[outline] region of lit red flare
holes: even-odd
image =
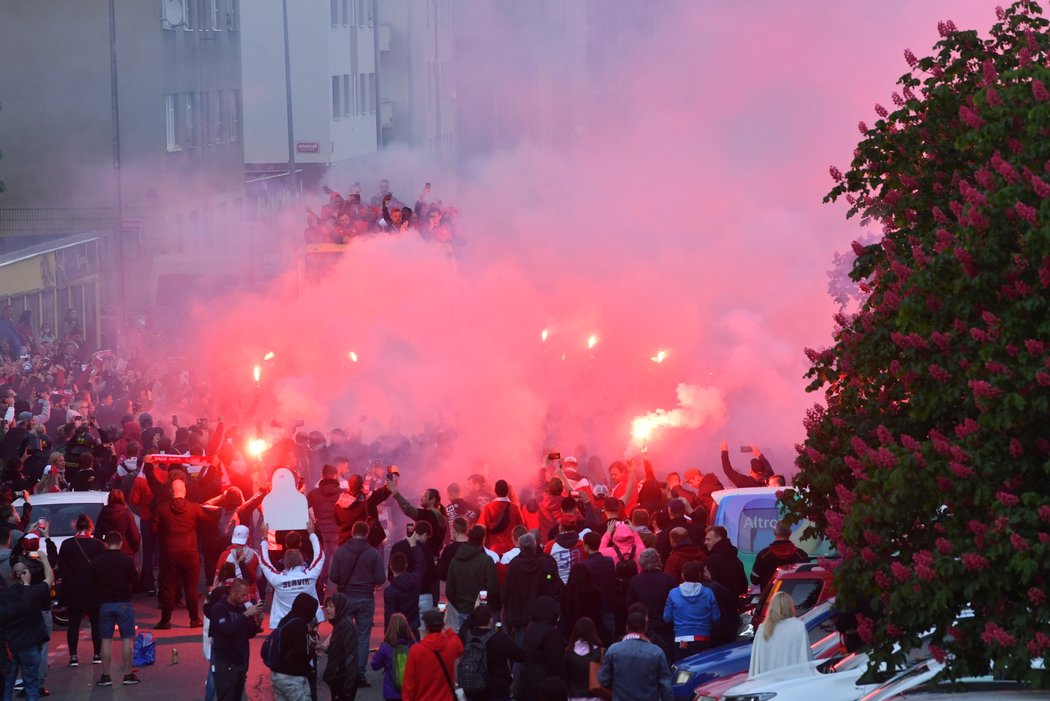
[[[588,338],[587,345],[588,349],[593,349],[597,344],[599,340],[597,334],[591,334]]]
[[[270,447],[266,439],[258,438],[248,440],[247,449],[248,453],[253,457],[258,458]]]
[[[256,384],[260,383],[262,369],[260,365],[255,365],[253,368],[253,378]]]

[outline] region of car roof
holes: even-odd
[[[90,490],[92,491],[60,492],[48,492],[30,496],[30,505],[61,504],[92,503],[106,504],[109,495],[109,491]],[[20,507],[24,505],[24,500],[20,498],[13,502],[13,506]]]
[[[760,496],[767,495],[775,497],[778,492],[784,491],[785,487],[746,487],[742,488],[732,488],[714,491],[710,494],[712,498],[717,504],[725,498],[735,496]]]

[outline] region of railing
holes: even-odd
[[[0,208],[0,236],[15,236],[35,234],[60,234],[111,230],[115,224],[116,210],[110,207],[97,207],[93,208]],[[125,217],[130,215],[126,212]]]

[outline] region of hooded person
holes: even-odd
[[[452,630],[445,626],[444,614],[439,609],[432,609],[425,612],[422,617],[426,634],[418,644],[412,646],[409,650],[403,678],[402,697],[405,701],[428,701],[432,699],[447,699],[452,697],[456,660],[462,655],[464,648],[461,638]]]
[[[516,632],[525,630],[532,619],[531,603],[538,597],[556,598],[561,596],[563,583],[559,575],[559,566],[552,557],[538,550],[535,535],[527,531],[518,540],[520,552],[508,565],[503,587],[502,601],[503,605],[503,621],[509,633],[517,638]]]
[[[670,592],[667,598],[662,619],[674,626],[675,656],[677,661],[710,647],[713,626],[719,620],[721,615],[719,606],[713,591],[701,584],[701,579],[703,566],[697,562],[689,562],[684,566],[683,574],[685,581]]]
[[[453,628],[458,632],[463,620],[473,609],[481,591],[487,591],[490,602],[495,608],[499,609],[499,583],[494,560],[484,551],[485,530],[481,525],[475,525],[468,530],[468,541],[459,547],[449,566],[446,583],[446,596],[450,605],[449,620]]]
[[[625,560],[632,560],[636,563],[645,546],[637,531],[627,522],[611,522],[603,536],[601,542],[600,552],[609,557],[616,563]]]
[[[310,680],[316,673],[316,659],[312,640],[315,629],[312,625],[316,618],[318,607],[317,600],[307,593],[300,593],[295,598],[281,625],[274,630],[280,637],[280,658],[271,667],[271,681],[276,698],[291,699],[310,698]]]
[[[526,659],[522,665],[518,681],[519,686],[516,698],[520,701],[537,701],[541,696],[541,686],[548,677],[563,675],[565,642],[558,628],[558,621],[561,609],[559,603],[549,596],[540,596],[533,600],[531,608],[531,621],[525,632],[523,643]]]
[[[181,586],[185,592],[186,602],[191,627],[204,627],[199,615],[198,582],[201,562],[198,552],[197,532],[199,527],[205,527],[210,519],[203,506],[186,499],[186,483],[180,479],[173,479],[170,484],[170,497],[158,504],[150,526],[160,546],[160,591],[161,619],[154,628],[163,630],[171,627],[171,615],[174,608],[177,589]]]
[[[340,592],[334,592],[326,601],[324,614],[333,627],[332,632],[327,641],[326,652],[328,659],[322,679],[330,688],[333,701],[342,701],[354,698],[357,689],[358,675],[358,636],[357,629],[350,614],[350,603],[346,595]]]

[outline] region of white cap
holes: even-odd
[[[239,525],[234,529],[231,541],[233,545],[245,545],[247,542],[249,534],[249,530],[247,526],[243,525]]]

